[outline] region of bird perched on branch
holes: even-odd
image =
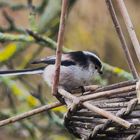
[[[99,57],[93,53],[88,51],[73,51],[75,52],[70,52],[62,54],[61,65],[59,82],[59,86],[63,87],[65,90],[69,91],[79,87],[88,85],[97,73],[102,73],[102,65],[101,61]],[[44,79],[48,84],[50,86],[52,86],[53,80],[54,79],[55,65],[56,56],[50,56],[43,59],[37,60],[32,62],[32,64],[37,64],[44,63],[45,65],[44,67],[40,67],[32,69],[16,70],[0,71],[0,76],[10,76],[15,75],[34,74],[42,74]]]

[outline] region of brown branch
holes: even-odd
[[[136,89],[136,85],[130,85],[132,86],[123,87],[119,88],[106,91],[103,91],[99,92],[89,95],[82,96],[81,95],[80,100],[85,101],[94,99],[104,97],[108,97],[113,95],[122,94],[128,92],[135,91]]]
[[[136,91],[136,81],[135,79],[132,83],[132,81],[120,82],[121,83],[111,85],[97,89],[98,90],[90,93],[92,94],[86,95],[79,97],[80,101],[85,102],[83,101],[88,101],[90,100],[105,97],[103,98],[116,95],[121,94],[121,95],[126,93],[129,92],[127,93],[131,92]],[[58,92],[65,97],[66,96],[68,96],[67,94],[68,92],[62,89],[59,89]],[[70,95],[69,93],[69,98],[72,100],[73,100],[73,95]]]
[[[83,102],[85,101],[89,101],[95,99],[101,98],[105,98],[107,97],[116,95],[120,94],[122,94],[120,95],[125,94],[125,97],[127,93],[129,94],[130,92],[134,93],[132,92],[136,92],[136,85],[129,85],[131,86],[123,87],[119,88],[106,91],[94,92],[91,94],[79,97],[79,100]],[[67,93],[70,93],[68,92],[63,89],[59,89],[58,92],[65,97],[66,95],[70,100],[74,100],[74,99],[73,95]]]
[[[68,4],[68,0],[62,0],[62,5],[61,12],[60,23],[58,36],[57,43],[56,58],[55,66],[55,70],[53,82],[52,92],[54,96],[55,95],[56,97],[57,93],[57,90],[59,82],[60,67],[61,63],[61,59],[62,51],[64,36],[65,22],[65,18],[67,11]]]
[[[119,22],[114,9],[112,2],[112,0],[106,0],[107,5],[111,16],[113,22],[117,33],[119,38],[122,45],[122,46],[125,56],[127,62],[130,70],[133,75],[134,78],[137,79],[139,78],[138,74],[136,70],[135,66],[130,54],[125,38],[123,33]],[[119,0],[118,0],[119,2],[121,1]]]
[[[114,121],[115,122],[128,129],[129,128],[130,128],[132,124],[127,121],[125,121],[125,120],[118,117],[111,113],[100,108],[95,106],[88,102],[84,102],[84,100],[80,100],[80,98],[76,97],[70,93],[62,89],[60,89],[58,90],[60,94],[64,96],[64,97],[73,101],[73,105],[75,100],[76,102],[77,98],[79,101],[83,101],[82,102],[81,104],[88,109],[102,116],[104,116],[104,117]]]
[[[105,91],[114,89],[123,87],[132,85],[136,85],[137,80],[128,80],[130,81],[125,81],[118,83],[114,83],[116,84],[109,85],[102,87],[100,87],[96,85],[97,86],[93,85],[86,86],[85,85],[84,90],[89,93],[88,91],[95,91],[93,92]]]
[[[137,55],[137,57],[140,63],[140,45],[135,32],[134,28],[129,15],[125,5],[124,0],[116,0],[117,3],[120,11],[122,15],[126,25],[127,29],[133,45],[136,53]]]
[[[8,124],[13,123],[15,122],[23,119],[34,115],[42,112],[47,111],[53,108],[58,107],[62,105],[60,102],[56,102],[48,105],[45,105],[33,110],[26,112],[21,114],[7,119],[0,121],[0,127]]]

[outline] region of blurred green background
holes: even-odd
[[[0,70],[11,69],[21,69],[29,67],[33,67],[30,63],[30,61],[50,55],[55,54],[54,47],[56,44],[58,30],[61,4],[61,0],[33,0],[32,4],[35,8],[35,9],[28,5],[28,1],[24,0],[0,0]],[[87,50],[96,52],[100,56],[102,61],[110,65],[104,69],[104,73],[102,77],[97,77],[95,82],[104,85],[114,83],[125,80],[132,79],[131,75],[125,71],[129,71],[123,52],[121,45],[114,28],[106,5],[105,0],[70,0],[68,14],[68,18],[66,24],[64,45],[67,49],[64,50]],[[56,99],[51,95],[51,91],[43,80],[40,75],[27,75],[29,76],[7,77],[0,77],[0,120],[5,119],[16,114],[22,113],[42,105],[56,101]],[[61,107],[48,112],[45,112],[16,123],[5,126],[0,128],[0,139],[3,140],[65,140],[76,139],[66,131],[63,125],[63,115],[66,111],[66,107]],[[134,25],[138,38],[140,38],[140,28],[139,24],[140,18],[140,0],[125,0],[126,5]],[[126,29],[115,2],[113,1],[118,16],[124,31],[130,51],[133,57],[133,59],[138,70],[140,70],[137,59]],[[46,42],[37,40],[28,35],[25,29],[29,29],[37,33],[44,38],[45,38]]]

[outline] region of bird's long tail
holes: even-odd
[[[0,76],[13,76],[22,75],[35,74],[39,74],[43,73],[45,67],[41,67],[32,69],[16,70],[8,70],[0,71]]]

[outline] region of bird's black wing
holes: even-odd
[[[56,57],[55,56],[51,56],[43,59],[33,61],[31,64],[38,64],[42,63],[46,64],[51,65],[55,64]],[[76,65],[75,64],[75,62],[71,60],[66,59],[62,59],[61,61],[61,65],[66,66]]]

